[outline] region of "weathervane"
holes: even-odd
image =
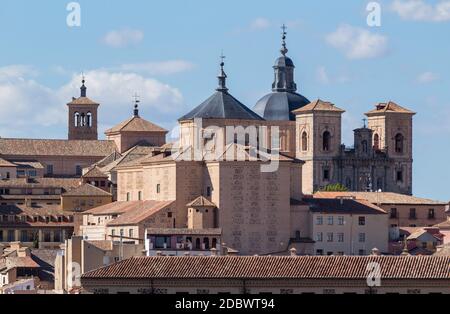
[[[281,28],[283,32],[282,33],[282,47],[281,52],[283,55],[284,56],[287,54],[288,50],[286,46],[286,39],[287,31],[287,27],[284,23]]]
[[[140,97],[137,92],[136,92],[134,96],[133,95],[134,105],[134,116],[137,117],[139,116],[139,109]]]

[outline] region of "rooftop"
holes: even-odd
[[[80,184],[80,179],[76,178],[34,178],[28,181],[27,178],[18,178],[15,179],[0,180],[0,187],[7,188],[30,188],[28,189],[37,188],[51,188],[69,190],[78,187]],[[30,197],[34,197],[31,194]]]
[[[149,235],[175,235],[179,236],[184,235],[203,235],[207,236],[208,235],[221,236],[222,234],[222,229],[220,228],[202,229],[198,229],[176,228],[147,228],[145,232]]]
[[[373,261],[380,265],[382,279],[450,279],[450,256],[299,256],[295,257],[279,256],[219,256],[203,257],[185,256],[183,257],[134,257],[96,270],[90,271],[82,275],[82,280],[97,279],[197,279],[237,279],[242,278],[255,279],[335,279],[366,280],[369,273],[366,266]]]
[[[304,113],[308,112],[317,111],[336,112],[341,113],[345,112],[344,110],[337,107],[332,103],[330,102],[323,101],[319,99],[316,100],[303,107],[293,111],[294,114]]]
[[[367,115],[379,113],[400,113],[415,114],[414,112],[399,105],[392,101],[390,101],[386,103],[381,103],[377,104],[375,109],[367,113]]]
[[[43,139],[22,139],[0,138],[0,151],[3,156],[75,156],[98,157],[108,156],[116,150],[116,146],[113,141],[97,140],[65,140]]]
[[[120,132],[160,132],[167,133],[168,131],[161,127],[138,116],[134,116],[107,130],[106,129],[105,134],[108,134]]]
[[[368,201],[374,204],[394,204],[401,205],[399,204],[412,205],[446,205],[449,203],[438,201],[407,195],[389,192],[318,192],[314,194],[314,198],[325,198],[348,197],[353,197],[357,199],[363,199]]]
[[[90,184],[84,184],[80,186],[70,190],[69,191],[62,194],[62,196],[112,196],[112,194],[101,189]]]
[[[387,214],[384,210],[370,203],[365,200],[345,199],[336,199],[331,198],[327,199],[323,198],[305,198],[304,200],[310,207],[310,211],[315,212],[322,212],[345,213],[370,214]]]

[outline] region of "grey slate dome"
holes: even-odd
[[[253,109],[256,113],[268,120],[276,121],[287,120],[295,121],[295,115],[291,112],[303,107],[310,103],[308,99],[301,95],[296,93],[288,92],[273,92],[263,97],[256,105]]]
[[[214,94],[197,107],[187,114],[179,119],[179,121],[190,120],[197,118],[235,119],[256,120],[264,120],[263,118],[254,112],[228,93],[228,89],[226,86],[226,75],[223,68],[225,63],[222,60],[221,67],[221,72],[218,77],[219,81],[219,86]]]
[[[295,67],[293,61],[288,57],[286,55],[288,51],[285,40],[286,36],[285,26],[283,26],[283,39],[281,52],[282,56],[277,59],[274,66],[275,78],[272,87],[272,93],[268,94],[258,101],[253,110],[262,117],[267,120],[288,120],[295,121],[295,116],[292,111],[300,108],[310,103],[310,101],[305,97],[297,93],[297,86],[294,80],[294,71]]]

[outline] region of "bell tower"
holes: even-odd
[[[97,121],[97,115],[99,104],[91,100],[87,96],[87,88],[85,85],[85,79],[83,75],[82,81],[82,85],[80,89],[81,93],[79,98],[73,98],[71,102],[67,104],[68,108],[68,140],[98,140]]]

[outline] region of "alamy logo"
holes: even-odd
[[[371,2],[367,4],[366,9],[369,13],[367,17],[367,25],[370,27],[380,27],[381,25],[381,5],[377,2]]]
[[[67,4],[66,9],[66,10],[70,12],[67,16],[66,22],[69,27],[81,27],[81,7],[79,3],[77,2],[71,2]]]
[[[280,133],[278,125],[269,127],[265,126],[227,126],[223,127],[215,126],[209,126],[203,129],[203,120],[197,117],[186,131],[182,128],[180,141],[178,146],[174,145],[171,156],[176,160],[189,161],[261,161],[261,172],[266,173],[276,172],[279,168],[280,150]]]
[[[369,273],[367,277],[367,283],[368,287],[380,287],[381,285],[381,268],[380,264],[375,262],[370,262],[367,266],[366,270],[370,272]]]

